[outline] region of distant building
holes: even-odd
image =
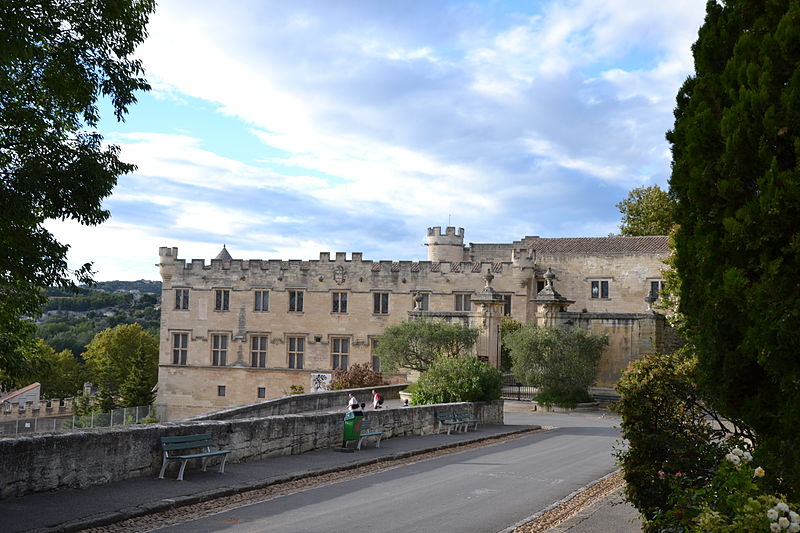
[[[226,247],[208,265],[203,259],[179,260],[177,248],[159,248],[159,266],[163,282],[158,401],[161,419],[175,419],[288,394],[291,385],[301,386],[308,392],[328,378],[335,368],[366,362],[380,370],[374,347],[385,327],[422,314],[477,325],[484,330],[475,355],[498,365],[499,317],[506,314],[519,321],[553,325],[571,324],[609,335],[611,342],[601,362],[598,386],[611,387],[627,363],[664,346],[669,336],[662,316],[649,311],[646,296],[656,296],[663,283],[663,261],[669,253],[666,237],[547,238],[529,237],[510,243],[464,245],[464,228],[427,228],[428,261],[365,261],[360,253],[320,254],[319,261],[233,259]]]

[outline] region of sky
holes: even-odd
[[[95,228],[54,220],[46,227],[70,247],[69,258],[73,267],[92,260],[97,280],[158,279],[158,247],[179,247],[179,258],[214,258],[224,244],[236,259],[319,259],[319,252],[361,252],[371,260],[424,260],[426,227],[451,225],[465,228],[465,243],[512,242],[525,236],[560,237],[605,236],[619,231],[620,214],[616,206],[635,186],[667,186],[671,155],[664,135],[672,126],[676,93],[693,68],[691,48],[704,17],[704,2],[697,0],[412,1],[370,1],[162,0],[150,20],[148,39],[136,50],[153,90],[139,94],[124,123],[118,123],[105,103],[100,130],[107,142],[121,147],[121,159],[138,165],[137,171],[120,177],[112,195],[103,202],[112,217]]]

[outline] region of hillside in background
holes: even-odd
[[[137,323],[157,337],[159,333],[160,323],[160,301],[161,281],[137,280],[139,281],[120,281],[98,282],[93,288],[81,286],[77,294],[71,291],[53,287],[45,290],[49,300],[44,309],[44,314],[36,321],[38,328],[37,335],[57,351],[68,349],[77,357],[82,354],[86,346],[98,332],[123,324]]]

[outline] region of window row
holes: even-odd
[[[257,387],[256,394],[257,398],[262,399],[266,398],[266,387]],[[217,385],[217,395],[221,397],[226,396],[227,390],[226,385]]]
[[[591,290],[591,299],[606,299],[610,298],[610,293],[609,288],[610,284],[610,280],[594,280],[590,282]],[[654,299],[659,299],[659,293],[664,290],[665,284],[664,280],[659,280],[655,281],[650,281],[649,295]]]
[[[338,314],[346,314],[348,310],[348,292],[336,291],[331,293],[331,313]],[[378,315],[389,314],[390,292],[373,292],[373,313]],[[270,308],[270,290],[254,290],[254,297],[253,310],[257,312],[268,312]],[[304,312],[304,290],[288,290],[288,312]],[[230,311],[230,289],[215,289],[214,293],[215,311]],[[458,311],[471,311],[471,292],[455,293],[453,310]],[[189,289],[175,289],[175,310],[189,310]],[[429,309],[429,293],[419,293],[420,301],[415,303],[420,309],[425,311]],[[505,314],[511,315],[511,295],[503,295],[505,302]]]
[[[305,337],[301,336],[287,336],[286,341],[286,367],[293,369],[304,369]],[[344,370],[349,367],[350,339],[345,337],[333,337],[330,342],[331,368]],[[266,368],[267,364],[269,336],[263,335],[252,335],[250,339],[250,367]],[[229,334],[211,334],[211,366],[227,366],[229,349]],[[188,347],[189,333],[172,333],[172,365],[188,365]],[[380,358],[372,355],[372,365],[374,370],[380,371]],[[378,342],[373,341],[373,351]]]

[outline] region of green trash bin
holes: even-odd
[[[357,440],[360,438],[360,432],[361,422],[365,416],[362,410],[353,410],[347,412],[344,417],[343,438],[342,448],[347,447],[347,442]]]

